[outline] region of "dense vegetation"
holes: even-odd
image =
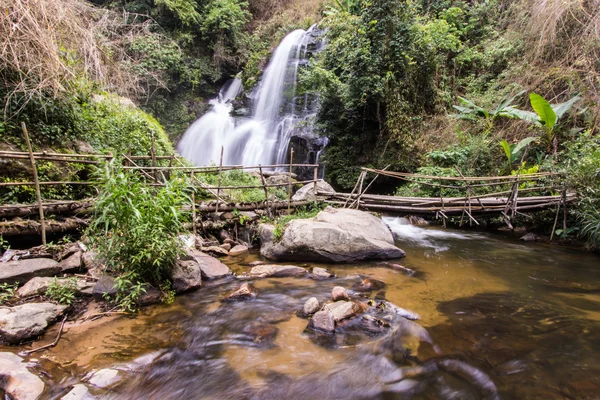
[[[361,165],[438,175],[492,175],[546,171],[561,172],[560,183],[581,194],[577,206],[571,208],[569,225],[588,238],[592,247],[600,245],[598,118],[600,110],[600,8],[597,0],[544,1],[540,0],[450,0],[436,1],[380,0],[312,1],[288,0],[79,0],[14,2],[3,0],[0,28],[0,93],[5,107],[0,125],[0,148],[23,149],[19,124],[27,122],[36,148],[52,147],[65,151],[86,149],[88,143],[97,151],[148,155],[152,136],[156,139],[158,154],[171,154],[173,142],[205,107],[205,101],[225,79],[239,75],[248,89],[255,83],[274,45],[292,29],[318,22],[326,31],[326,47],[302,74],[301,89],[320,91],[320,108],[316,122],[319,132],[331,139],[324,157],[328,179],[339,188],[351,188],[356,181]],[[62,170],[50,163],[41,167],[44,179],[68,175],[71,180],[86,180],[92,172],[84,165]],[[397,183],[382,179],[379,188],[409,195],[428,194],[425,186],[416,184],[396,188]],[[28,188],[1,191],[2,200],[31,200],[33,193]],[[28,172],[17,165],[6,170],[12,178],[28,180]],[[43,198],[60,198],[63,188],[47,189]],[[257,191],[239,196],[256,200],[262,195]],[[251,182],[252,178],[230,177]]]
[[[496,0],[474,1],[450,0],[441,2],[393,0],[348,0],[331,6],[320,24],[327,29],[327,46],[303,77],[304,88],[318,88],[321,95],[321,108],[316,121],[321,131],[331,139],[325,157],[329,179],[338,187],[351,188],[355,183],[361,166],[383,167],[389,165],[392,170],[416,171],[429,175],[498,175],[543,171],[562,172],[568,187],[583,194],[576,208],[572,209],[570,225],[577,226],[597,245],[599,226],[598,207],[600,160],[597,149],[600,73],[600,39],[597,34],[600,18],[597,2],[571,1],[567,3],[530,0],[507,2]],[[398,189],[404,195],[428,195],[427,187],[414,184]]]

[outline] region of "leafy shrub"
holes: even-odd
[[[13,284],[4,283],[0,284],[0,304],[4,304],[14,298],[15,296],[16,291],[18,287],[18,282],[17,282]]]
[[[76,278],[72,278],[64,280],[59,280],[55,278],[49,285],[45,295],[49,298],[61,304],[71,305],[74,300],[76,296],[77,290],[77,282]]]
[[[262,180],[255,176],[241,170],[233,170],[231,171],[223,172],[221,176],[221,186],[262,186]],[[230,189],[222,190],[222,193],[230,197],[232,200],[240,202],[260,202],[265,200],[264,188],[241,189]],[[282,200],[287,198],[287,188],[282,187],[269,188],[269,196]],[[199,177],[202,181],[213,186],[217,186],[219,182],[218,174],[214,173],[199,174]]]
[[[182,251],[182,245],[177,235],[182,231],[184,214],[179,210],[183,204],[189,202],[184,181],[176,177],[166,182],[164,187],[157,188],[146,185],[138,178],[115,168],[115,164],[110,166],[103,177],[103,185],[94,208],[94,215],[88,231],[94,245],[106,260],[106,264],[110,270],[133,282],[147,282],[159,286],[167,280],[171,269]]]

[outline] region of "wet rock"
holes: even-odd
[[[225,243],[218,246],[225,250],[229,252],[231,250],[232,246],[230,243]]]
[[[266,183],[269,185],[274,185],[289,184],[291,183],[293,185],[295,181],[293,181],[295,180],[288,175],[290,174],[280,174],[276,175],[270,176],[266,178]]]
[[[188,252],[198,263],[200,268],[202,277],[205,279],[214,279],[223,278],[232,274],[231,270],[224,264],[215,258],[198,251]]]
[[[95,285],[92,292],[95,301],[99,302],[106,300],[106,296],[112,298],[117,295],[117,286],[114,277],[107,275],[102,275],[98,280]]]
[[[309,278],[316,280],[323,280],[333,278],[336,276],[335,273],[331,272],[324,268],[318,267],[314,267],[311,271]]]
[[[178,260],[171,272],[171,277],[172,287],[177,293],[181,293],[198,289],[202,284],[202,274],[199,263],[194,259],[189,260]]]
[[[82,258],[83,252],[79,251],[60,261],[58,266],[61,268],[61,272],[76,272],[80,271],[83,265]]]
[[[343,300],[349,300],[349,296],[345,288],[344,288],[340,286],[337,286],[332,289],[332,297],[334,301]]]
[[[293,220],[287,223],[283,236],[279,241],[275,239],[274,226],[264,224],[260,226],[261,253],[264,257],[275,260],[316,261],[333,262],[350,262],[369,259],[387,259],[404,257],[405,253],[394,245],[392,234],[387,226],[381,219],[362,211],[346,209],[335,209],[328,207],[313,218]]]
[[[12,307],[0,307],[0,338],[9,343],[18,343],[22,341],[39,335],[66,310],[67,306],[57,305],[50,303],[30,303]]]
[[[391,326],[390,322],[386,320],[379,318],[374,317],[370,315],[363,315],[361,318],[361,324],[363,329],[371,333],[380,333],[390,328]]]
[[[66,286],[71,284],[71,278],[61,278],[39,277],[34,277],[23,286],[17,290],[18,296],[22,298],[45,294],[49,286],[54,282],[61,286]],[[93,288],[96,283],[88,282],[82,279],[77,279],[76,284],[77,292],[81,295],[92,295]]]
[[[121,376],[119,375],[119,371],[115,369],[106,368],[95,372],[88,377],[87,378],[89,383],[92,385],[102,389],[107,388],[113,385],[121,380]]]
[[[224,257],[229,255],[228,251],[220,247],[216,246],[211,246],[204,248],[203,246],[202,251],[212,255],[216,257]]]
[[[140,295],[136,301],[137,306],[146,306],[160,303],[162,300],[162,295],[161,291],[154,287],[150,286],[146,286],[146,291]]]
[[[186,250],[190,249],[194,249],[197,241],[195,236],[192,234],[189,234],[185,235],[181,235],[178,237],[181,242]]]
[[[272,342],[276,337],[278,333],[278,329],[272,325],[267,323],[256,322],[252,322],[244,328],[242,332],[247,335],[251,336],[253,342],[261,344],[268,344]]]
[[[266,264],[265,263],[264,261],[256,260],[257,261],[253,261],[246,264],[247,266],[252,267],[262,265]]]
[[[229,252],[229,255],[232,256],[237,256],[248,252],[248,247],[247,247],[243,245],[236,245],[236,246],[232,248]]]
[[[10,352],[2,352],[0,355],[0,386],[11,399],[20,400],[35,400],[40,398],[44,390],[44,384],[42,380],[28,370],[22,358]]]
[[[291,265],[260,265],[252,268],[250,272],[250,276],[255,278],[276,277],[304,277],[307,273],[306,269],[299,267]]]
[[[264,311],[259,318],[259,320],[272,324],[275,324],[289,320],[292,316],[293,312],[278,308],[274,307],[267,307]]]
[[[36,276],[52,276],[60,272],[61,268],[57,262],[51,259],[45,258],[32,258],[34,259],[29,259],[14,261],[10,261],[2,264],[0,270],[0,284],[4,283],[13,284],[17,282],[23,283]]]
[[[95,251],[87,251],[83,253],[82,257],[82,261],[84,265],[84,267],[88,270],[98,269],[101,270],[103,269],[102,261],[101,259]]]
[[[521,241],[530,242],[536,241],[540,240],[540,237],[536,234],[531,232],[526,234],[520,238]]]
[[[409,320],[417,320],[421,317],[416,313],[397,306],[387,301],[380,301],[375,307],[381,310],[387,310],[403,317]]]
[[[330,333],[335,331],[335,320],[333,314],[327,309],[325,310],[316,312],[312,317],[308,325],[308,329]]]
[[[223,241],[224,244],[231,244],[229,245],[234,246],[238,244],[238,243],[229,237],[226,237]]]
[[[225,301],[242,301],[249,300],[255,298],[257,294],[253,287],[249,283],[244,283],[238,287],[235,291],[226,296]]]
[[[89,389],[83,384],[77,384],[73,386],[72,390],[67,393],[66,395],[61,398],[61,400],[90,400],[94,398],[89,394]]]
[[[385,262],[381,264],[394,270],[399,271],[403,273],[408,276],[411,276],[415,275],[416,271],[406,267],[399,264],[393,263]]]
[[[304,186],[295,193],[292,198],[292,202],[293,201],[317,200],[314,194],[314,185],[315,184],[311,183]],[[321,180],[317,182],[317,192],[322,192],[335,193],[334,188],[325,181]]]
[[[353,285],[352,289],[358,292],[368,292],[382,289],[386,286],[384,282],[371,278],[363,278],[360,282]]]
[[[352,317],[356,315],[362,311],[361,307],[354,302],[346,301],[335,301],[337,302],[327,304],[325,306],[332,314],[334,318],[335,322],[341,321]]]
[[[302,311],[305,316],[308,316],[313,314],[317,312],[321,308],[318,299],[315,297],[310,297],[305,303]]]

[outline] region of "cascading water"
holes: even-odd
[[[299,121],[304,120],[308,114],[306,105],[297,113],[295,93],[298,67],[307,61],[307,48],[309,41],[313,39],[314,27],[307,31],[296,30],[287,35],[276,49],[264,73],[261,81],[251,96],[253,113],[250,118],[235,118],[231,116],[232,106],[231,102],[242,90],[239,78],[229,82],[221,91],[219,97],[210,101],[211,107],[210,111],[194,122],[186,132],[177,147],[179,153],[197,165],[206,165],[219,162],[221,149],[223,147],[223,163],[227,165],[239,164],[248,166],[260,164],[264,165],[281,164],[286,162],[290,140]]]

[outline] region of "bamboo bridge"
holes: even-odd
[[[554,227],[558,224],[560,208],[563,210],[563,227],[566,228],[567,204],[575,200],[575,194],[556,184],[556,175],[552,173],[519,174],[510,176],[476,177],[463,176],[457,169],[460,176],[436,176],[363,168],[354,189],[349,193],[319,191],[318,186],[318,164],[294,164],[292,151],[289,164],[245,166],[222,164],[202,167],[190,166],[178,155],[163,156],[155,155],[154,145],[149,156],[122,155],[123,169],[131,173],[139,173],[149,185],[162,186],[171,174],[178,172],[188,175],[193,185],[203,190],[210,200],[198,201],[192,192],[191,203],[184,208],[192,213],[191,228],[195,231],[198,224],[202,226],[202,214],[236,211],[252,211],[261,210],[264,215],[273,216],[277,211],[307,205],[309,201],[292,201],[293,187],[310,184],[318,199],[332,205],[402,215],[415,215],[438,219],[446,226],[448,220],[461,218],[459,224],[479,225],[478,217],[500,217],[511,228],[515,217],[546,209],[556,209]],[[91,186],[98,191],[99,183],[94,181],[41,181],[38,176],[37,162],[41,160],[63,163],[90,164],[99,166],[116,157],[112,155],[33,152],[27,136],[28,152],[10,151],[0,151],[0,162],[19,160],[28,161],[33,180],[0,182],[0,189],[5,187],[26,186],[34,187],[37,200],[35,204],[0,204],[0,235],[40,234],[44,244],[46,232],[58,232],[80,228],[87,224],[86,216],[90,213],[94,199],[48,201],[43,199],[40,188],[44,186]],[[367,193],[379,175],[425,186],[440,193],[435,197],[408,197]],[[251,170],[261,179],[261,185],[231,186],[221,185],[221,176],[225,171]],[[275,169],[284,171],[291,177],[294,168],[313,169],[313,178],[297,182],[290,179],[283,183],[268,183],[265,178]],[[265,201],[250,203],[236,203],[228,196],[228,192],[241,189],[263,189],[265,196]],[[268,189],[287,187],[287,200],[276,200]],[[218,174],[218,185],[209,185],[200,179],[199,174]],[[448,190],[465,194],[452,197],[442,195]],[[364,184],[367,176],[372,177],[369,184]],[[48,214],[61,217],[48,219]]]

